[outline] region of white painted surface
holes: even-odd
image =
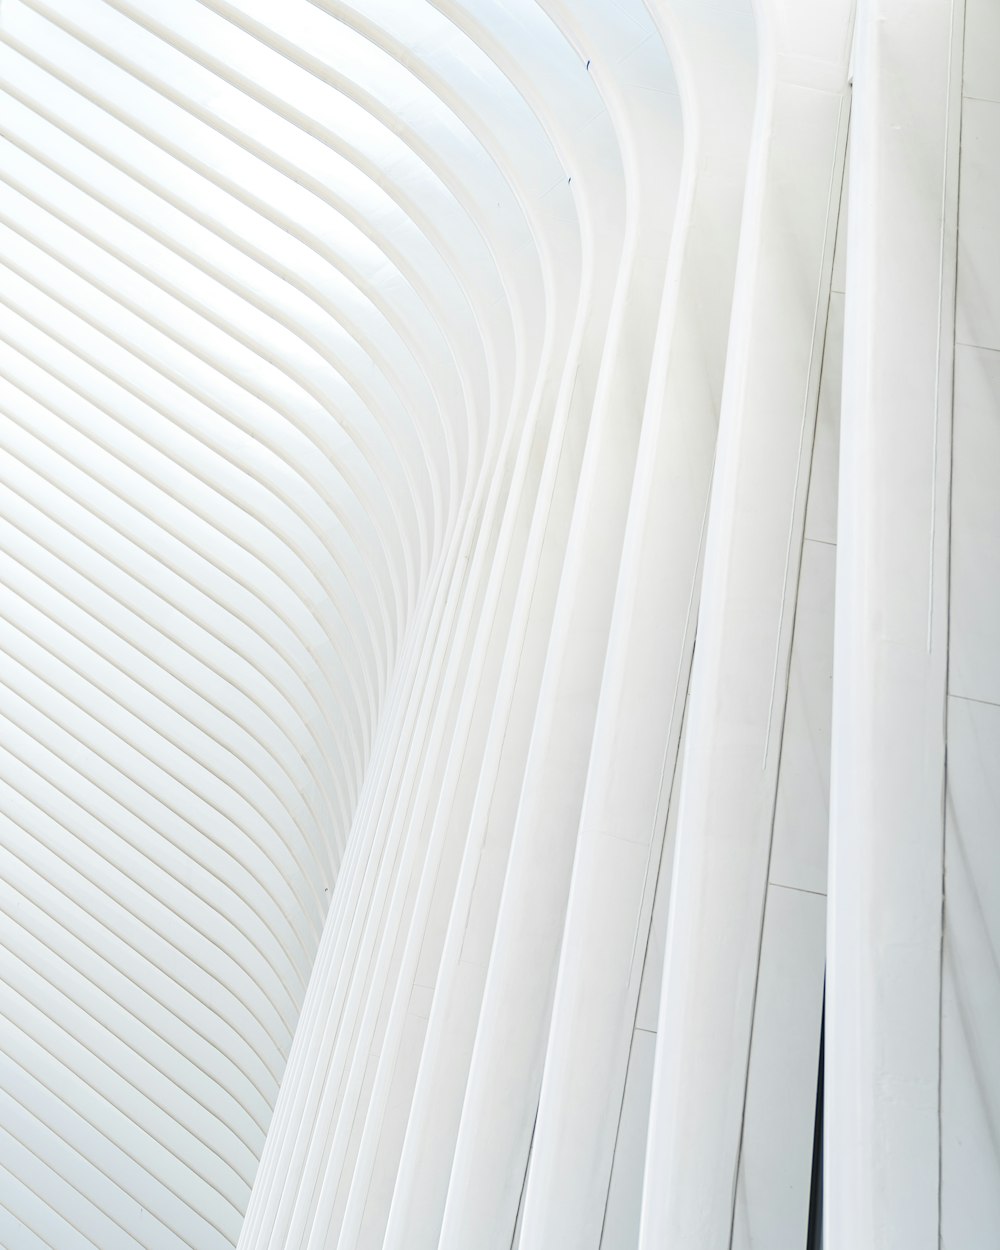
[[[733,1250],[800,1250],[807,1238],[825,953],[825,898],[818,894],[771,884],[767,892],[741,1148],[732,1235]]]
[[[942,1138],[942,1244],[979,1250],[994,1244],[1000,1221],[1000,1152],[997,1145],[1000,1120],[1000,1083],[996,1062],[997,1040],[1000,1036],[1000,980],[997,975],[996,956],[999,940],[997,884],[1000,880],[1000,840],[997,836],[1000,795],[997,760],[1000,747],[1000,707],[953,697],[949,701],[949,769],[945,867],[946,897],[943,957],[941,1130]]]
[[[825,895],[827,882],[830,741],[832,708],[833,628],[836,550],[832,545],[807,539],[803,545],[787,691],[787,700],[776,801],[769,880],[778,884]]]
[[[1000,1085],[995,1057],[1000,1046],[1000,929],[997,924],[1000,853],[997,818],[1000,799],[1000,674],[996,662],[997,588],[990,571],[1000,537],[1000,505],[991,472],[1000,453],[1000,305],[988,287],[1000,270],[994,221],[1000,208],[996,155],[1000,134],[1000,24],[995,6],[970,3],[967,11],[963,86],[952,480],[948,731],[941,1046],[941,1245],[979,1250],[994,1243],[1000,1226]]]
[[[779,7],[766,11],[752,151],[711,503],[683,768],[659,1024],[640,1246],[727,1247],[731,1241],[784,709],[786,685],[846,135],[846,49],[850,24],[850,6],[824,10],[823,56],[810,69],[793,54],[814,57],[814,24],[784,21]]]
[[[917,22],[909,5],[877,0],[860,6],[854,70],[836,603],[827,992],[825,1206],[825,1244],[868,1248],[937,1247],[939,1211],[939,1059],[950,447],[959,71],[954,64],[961,42],[961,7],[946,3],[923,5]]]
[[[1000,314],[1000,22],[994,0],[862,0],[853,106],[844,93],[852,4],[657,0],[0,0],[0,943],[0,1244],[6,1250],[322,1250],[799,1249],[804,1243],[824,962],[829,958],[828,1247],[993,1247],[1000,1238],[997,793]],[[824,942],[828,794],[832,795],[833,890]],[[837,191],[850,111],[853,149],[850,194]],[[953,460],[950,350],[957,336]]]
[[[705,138],[685,151],[678,222],[671,246],[676,266],[668,276],[653,363],[653,381],[644,414],[602,684],[583,800],[526,1195],[520,1245],[526,1250],[551,1246],[600,1247],[612,1166],[621,1168],[616,1143],[627,1127],[621,1110],[629,1057],[638,1044],[633,1028],[675,770],[694,635],[698,572],[712,466],[732,288],[754,85],[754,52],[750,11],[737,5],[727,13],[731,41],[723,46],[715,30],[720,14],[707,15],[698,5],[678,5],[663,15],[683,89],[687,123]],[[706,285],[716,293],[713,302],[703,298]]]

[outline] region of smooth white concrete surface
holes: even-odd
[[[877,0],[860,6],[854,68],[836,594],[826,1050],[825,1244],[880,1248],[938,1246],[940,1203],[940,1029],[943,880],[950,450],[962,6],[945,3],[924,5],[916,23],[910,5]]]
[[[999,797],[997,759],[1000,746],[1000,706],[951,697],[948,710],[949,768],[945,863],[946,891],[945,930],[943,951],[941,1132],[942,1136],[941,1237],[944,1246],[967,1246],[974,1250],[992,1245],[1000,1216],[998,1129],[1000,1122],[1000,1085],[994,1056],[1000,1031],[1000,982],[997,975],[998,913],[997,885],[1000,844],[996,835]]]
[[[823,5],[822,21],[782,24],[776,8],[764,23],[755,125],[708,529],[683,771],[659,1023],[640,1245],[726,1246],[731,1240],[769,861],[786,684],[833,257],[847,125],[846,73],[851,11],[846,5],[835,12]],[[784,190],[793,175],[798,189],[792,201]]]
[[[769,880],[784,886],[826,895],[829,801],[829,770],[832,710],[833,630],[836,552],[831,544],[808,539],[803,543],[788,680],[785,720],[775,806]]]
[[[679,5],[666,24],[681,82],[688,126],[702,138],[685,149],[678,224],[671,247],[677,268],[668,274],[625,536],[608,649],[576,841],[576,850],[526,1195],[520,1245],[526,1250],[555,1243],[600,1247],[611,1171],[625,1123],[619,1124],[645,950],[671,795],[694,634],[697,579],[710,481],[730,307],[724,293],[732,290],[754,86],[754,52],[750,11],[735,5],[728,14],[732,43],[724,47],[715,32],[720,14],[706,15],[699,5]],[[603,1089],[593,1089],[593,1073],[604,1073]],[[713,304],[702,295],[706,284],[717,294]]]
[[[997,396],[1000,383],[1000,351],[959,344],[955,352],[955,443],[953,481],[954,497],[951,551],[951,632],[949,662],[949,691],[956,695],[1000,704],[1000,661],[995,644],[1000,623],[1000,597],[988,578],[982,576],[976,559],[984,544],[992,551],[1000,544],[1000,514],[996,505],[997,493],[988,477],[988,467],[1000,451],[1000,423],[997,419]]]
[[[810,1188],[825,950],[825,898],[820,894],[771,884],[767,892],[745,1110],[731,1244],[735,1250],[754,1250],[759,1247],[789,1250],[806,1245]]]
[[[1000,727],[1000,679],[996,664],[996,589],[974,554],[997,550],[1000,503],[988,475],[1000,449],[1000,307],[988,289],[1000,261],[995,230],[987,223],[1000,209],[1000,188],[994,159],[1000,134],[1000,24],[993,6],[971,3],[967,9],[963,86],[957,286],[952,486],[945,854],[945,897],[942,960],[941,1081],[941,1243],[946,1246],[989,1247],[1000,1224],[1000,1092],[994,1056],[1000,1043],[997,902],[998,861],[997,814],[1000,780],[997,734]]]
[[[808,494],[782,736],[769,870],[734,1211],[733,1245],[797,1247],[807,1243],[817,1095],[819,1042],[826,960],[825,913],[833,645],[835,544],[808,535],[815,531],[836,533],[836,456],[842,352],[843,297],[830,294]],[[838,248],[846,226],[842,209],[837,224]]]
[[[629,1054],[627,1073],[614,1146],[614,1155],[600,1239],[601,1250],[612,1250],[619,1246],[635,1246],[638,1242],[646,1143],[655,1050],[655,1033],[637,1027],[634,1031]]]
[[[994,0],[139,0],[0,0],[0,945],[0,1248],[32,1250],[806,1250],[808,1211],[822,1198],[828,1250],[985,1250],[1000,1243],[1000,978],[997,971],[1000,569],[1000,18]],[[811,1191],[823,981],[827,978],[824,1192]]]

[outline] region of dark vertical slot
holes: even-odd
[[[825,982],[821,1023],[817,1087],[815,1111],[809,1210],[806,1250],[822,1250],[823,1240],[822,1230],[823,1218],[823,1137],[824,1115],[824,1055],[825,1033]]]

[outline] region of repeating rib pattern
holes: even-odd
[[[15,1250],[725,1250],[807,1244],[822,1192],[816,1096],[828,951],[827,1070],[867,1092],[857,1158],[898,1158],[908,1179],[939,1149],[939,962],[947,580],[958,113],[951,112],[962,0],[927,0],[924,44],[881,19],[904,0],[862,0],[860,120],[852,120],[850,0],[0,0],[0,1046],[0,1249]],[[878,771],[904,778],[925,741],[926,786],[894,805],[899,830],[924,829],[921,889],[869,909],[864,881],[899,879],[886,822],[862,836]],[[843,1144],[832,1129],[831,1208],[844,1227],[887,1224]],[[864,405],[903,393],[892,328],[905,302],[923,346],[908,399],[863,422]],[[862,813],[850,828],[834,811],[834,862],[858,865],[831,885],[831,936],[825,930],[832,749],[833,790]],[[846,273],[860,293],[847,307],[848,461],[836,463]],[[895,432],[934,388],[933,413],[908,442],[920,472],[897,471]],[[896,215],[920,231],[920,265],[874,247]],[[898,1035],[921,1060],[899,1083],[877,1040]],[[845,270],[844,173],[851,125],[854,250]],[[912,1115],[922,1135],[913,1157],[879,1143]],[[830,711],[835,567],[842,690]],[[930,556],[908,541],[925,520],[921,477],[932,486]],[[899,678],[889,702],[872,697],[867,664]],[[858,1027],[851,1004],[869,994],[873,1024]],[[853,964],[844,953],[868,923],[873,936]],[[893,979],[900,948],[918,971]],[[898,496],[908,534],[886,521]]]
[[[462,117],[406,66],[401,43],[382,48],[359,13],[320,6],[104,4],[5,4],[0,15],[2,327],[2,635],[3,1023],[2,1028],[4,1246],[225,1246],[235,1242],[377,731],[408,658],[436,623],[481,487],[520,424],[534,348],[514,345],[512,304],[540,299],[535,255],[520,274],[500,276],[495,255],[524,246],[530,236],[513,189]],[[404,94],[426,121],[400,122]],[[451,145],[430,142],[431,130],[451,131]]]

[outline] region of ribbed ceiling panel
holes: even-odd
[[[831,1250],[933,1250],[945,1225],[992,1238],[989,1064],[988,871],[970,887],[960,865],[990,860],[993,594],[977,540],[992,529],[987,381],[997,325],[988,230],[995,194],[989,0],[6,0],[0,3],[0,1246],[0,1250],[766,1250],[818,1244],[821,1209]]]
[[[430,627],[485,481],[525,419],[548,317],[540,251],[522,207],[559,169],[526,105],[481,49],[432,8],[295,4],[5,3],[0,10],[0,562],[5,593],[0,611],[3,979],[0,1243],[10,1247],[228,1246],[235,1243],[387,694]],[[457,56],[499,128],[530,124],[540,136],[529,155],[490,134],[454,79],[410,63],[419,44],[424,62]]]

